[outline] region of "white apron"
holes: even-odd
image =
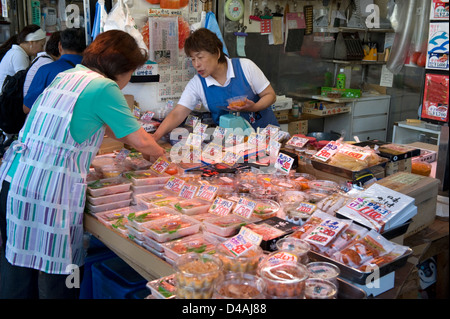
[[[5,177],[16,153],[22,153],[18,167],[11,181],[7,205],[7,232],[6,257],[11,264],[40,270],[47,273],[58,274],[70,274],[70,264],[80,266],[84,264],[85,252],[83,246],[83,216],[86,193],[86,178],[91,161],[97,153],[103,139],[105,128],[100,129],[89,139],[81,144],[74,141],[69,132],[74,106],[79,96],[89,82],[102,75],[91,71],[77,71],[72,73],[60,73],[44,92],[39,104],[35,104],[36,114],[28,132],[21,131],[18,139],[24,143],[16,142],[9,148],[0,171],[0,184]]]

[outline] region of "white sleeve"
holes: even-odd
[[[14,53],[11,58],[12,67],[14,68],[14,74],[21,70],[24,70],[28,68],[30,64],[30,62],[28,56],[24,54],[22,54],[18,52],[14,52]]]
[[[240,58],[241,66],[244,74],[249,84],[252,88],[255,94],[259,94],[269,86],[270,82],[262,71],[252,60],[245,58]]]
[[[196,74],[188,83],[185,88],[178,102],[178,104],[182,105],[186,107],[191,110],[194,110],[199,103],[201,103],[205,106],[207,105],[205,96],[201,81]]]

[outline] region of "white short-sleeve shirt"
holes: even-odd
[[[5,79],[7,75],[15,75],[18,71],[27,69],[30,64],[30,60],[26,52],[18,45],[14,44],[8,52],[4,56],[0,64],[0,87],[2,86]]]
[[[188,82],[178,102],[178,104],[182,105],[192,110],[200,103],[209,111],[201,80],[197,74]],[[239,58],[244,75],[255,94],[259,94],[271,84],[259,67],[251,60],[244,58]],[[231,59],[227,58],[227,79],[223,86],[226,87],[235,76]],[[212,85],[221,86],[212,76],[208,76],[205,80],[208,87]]]

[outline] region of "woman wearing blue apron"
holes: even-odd
[[[223,44],[215,34],[207,29],[201,28],[192,33],[186,40],[184,49],[187,56],[191,57],[193,66],[198,73],[189,82],[176,106],[168,115],[154,134],[156,140],[170,132],[181,124],[196,106],[200,103],[210,111],[215,124],[219,125],[220,116],[227,114],[231,111],[240,112],[240,115],[250,123],[254,129],[263,128],[270,124],[279,126],[276,118],[270,107],[276,100],[276,95],[270,83],[260,69],[251,60],[243,58],[233,59],[228,58],[223,52]],[[238,96],[247,96],[244,106],[229,106],[227,100]]]

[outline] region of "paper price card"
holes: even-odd
[[[163,174],[165,170],[169,167],[170,163],[166,160],[165,159],[160,157],[154,162],[150,168],[152,170],[159,174]]]
[[[280,130],[281,129],[277,126],[270,124],[269,123],[260,133],[260,134],[265,135],[272,136],[270,137],[277,135]]]
[[[151,122],[155,113],[150,111],[145,112],[142,116],[141,119],[144,123],[148,123]]]
[[[223,140],[225,138],[227,129],[222,127],[218,127],[220,126],[216,127],[213,133],[213,135],[214,139]]]
[[[219,188],[211,185],[201,185],[196,196],[201,199],[203,199],[208,201],[212,201],[214,198]]]
[[[209,210],[210,213],[220,216],[224,216],[228,215],[231,211],[234,205],[234,202],[229,200],[224,199],[220,197],[217,197],[214,201]]]
[[[229,134],[226,138],[225,141],[225,145],[227,146],[232,145],[236,145],[241,144],[244,140],[244,135]]]
[[[181,190],[185,182],[185,181],[181,179],[174,176],[172,176],[165,185],[164,188],[178,194]]]
[[[301,148],[305,146],[309,141],[307,138],[305,138],[298,136],[292,136],[287,143],[286,141],[286,145],[289,145],[294,147]]]
[[[351,147],[344,146],[339,149],[339,153],[342,153],[347,155],[358,160],[365,160],[369,155],[370,157],[371,152],[365,152],[358,149],[355,149]]]
[[[385,208],[379,203],[372,202],[362,198],[357,198],[349,203],[347,207],[357,212],[358,214],[367,219],[373,224],[375,225],[375,229],[380,230],[385,223],[392,215],[392,211]]]
[[[247,143],[250,145],[257,145],[259,149],[265,148],[266,146],[266,135],[263,134],[251,133],[249,137],[248,138]]]
[[[261,235],[248,228],[244,226],[240,228],[239,234],[240,234],[244,236],[246,238],[256,246],[259,246],[263,239],[263,235]]]
[[[274,165],[276,169],[281,171],[288,174],[294,162],[294,159],[285,154],[281,153],[280,153]]]
[[[178,196],[185,199],[192,199],[197,191],[198,187],[194,185],[188,183],[184,183],[184,184],[181,188],[180,192],[179,192]]]
[[[326,246],[337,237],[337,235],[349,224],[333,219],[326,219],[313,230],[305,239],[307,241],[320,246]]]
[[[296,211],[309,215],[311,215],[317,207],[316,205],[309,203],[305,202],[301,202],[299,206],[296,209]]]
[[[241,157],[241,156],[233,152],[226,152],[222,160],[223,163],[228,165],[230,166],[234,166]]]
[[[198,122],[195,126],[193,130],[193,133],[205,137],[207,128],[208,128],[208,125],[200,122]]]
[[[324,162],[328,161],[333,155],[337,153],[337,152],[342,146],[342,144],[338,142],[334,141],[331,141],[319,151],[315,154],[313,156],[314,158]]]
[[[251,200],[244,197],[241,197],[236,205],[235,209],[234,209],[233,213],[239,216],[249,219],[251,216],[257,204],[256,202]]]
[[[275,140],[270,140],[267,150],[266,149],[266,154],[269,155],[273,155],[273,157],[277,156],[279,152],[282,144]]]
[[[199,121],[199,118],[195,116],[191,115],[189,115],[186,120],[185,123],[186,125],[191,127],[195,127]]]
[[[214,160],[218,162],[222,161],[222,146],[214,143],[209,143],[204,150],[203,153],[202,152],[204,158],[210,159]]]
[[[241,234],[237,234],[229,239],[222,243],[223,247],[229,251],[232,254],[236,256],[240,256],[245,253],[250,249],[253,247],[253,243],[244,236]]]
[[[276,253],[271,256],[266,261],[272,265],[275,265],[281,263],[287,262],[291,262],[295,263],[298,261],[298,257],[295,255],[294,254],[282,251],[277,253]]]
[[[202,140],[202,136],[198,134],[190,133],[186,141],[186,145],[189,145],[194,147],[195,148],[201,148]]]

